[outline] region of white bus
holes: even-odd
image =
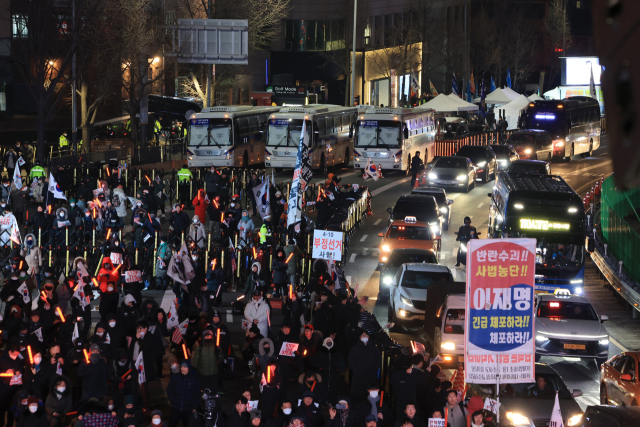
[[[188,167],[226,166],[231,167],[244,167],[264,163],[264,141],[263,134],[269,115],[274,112],[278,111],[281,107],[225,106],[215,106],[217,107],[204,108],[201,113],[191,114],[187,139]]]
[[[378,108],[366,110],[358,116],[356,131],[354,142],[354,167],[364,169],[370,156],[376,167],[380,165],[383,170],[391,170],[406,171],[410,166],[412,156],[419,150],[422,159],[425,164],[432,160],[434,156],[434,146],[436,127],[434,110],[422,108],[416,109],[392,108]]]
[[[309,136],[310,152],[310,160],[313,169],[322,169],[326,166],[332,166],[341,164],[348,166],[353,150],[352,138],[357,116],[357,111],[355,107],[346,107],[324,104],[312,104],[304,106],[294,106],[282,108],[279,112],[270,114],[265,159],[265,167],[286,168],[291,168],[295,167],[298,145],[304,119],[306,123],[306,130]]]

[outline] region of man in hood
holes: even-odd
[[[252,241],[252,234],[255,229],[254,223],[250,217],[247,210],[243,210],[242,215],[238,223],[237,227],[239,231],[240,235],[240,242],[241,246],[253,246]]]
[[[189,228],[189,235],[193,241],[197,244],[199,248],[203,249],[206,245],[207,241],[206,234],[204,227],[199,218],[204,218],[204,216],[200,217],[197,213],[192,219],[192,223]]]
[[[87,400],[94,397],[101,401],[107,391],[107,368],[106,363],[100,353],[101,350],[99,344],[92,344],[90,348],[89,363],[83,358],[78,367],[77,374],[82,380],[82,399]]]
[[[250,272],[248,276],[245,284],[244,295],[248,297],[253,294],[254,290],[261,290],[260,279],[261,265],[257,261],[252,264]]]
[[[260,332],[265,338],[268,334],[269,324],[270,308],[269,306],[262,296],[261,292],[258,289],[254,290],[252,300],[246,305],[244,314],[246,319],[260,329]]]
[[[177,426],[181,420],[185,426],[189,426],[189,418],[196,409],[200,401],[200,386],[197,376],[191,370],[189,361],[184,361],[180,366],[180,373],[172,375],[166,390],[167,397],[171,405],[170,426]]]
[[[58,427],[64,425],[63,420],[72,409],[72,391],[70,381],[66,376],[57,375],[50,384],[50,391],[45,402],[45,410],[47,414],[47,418],[51,427]]]

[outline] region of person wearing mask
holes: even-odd
[[[9,177],[13,177],[16,165],[17,165],[18,157],[13,147],[9,147],[5,155],[4,160],[4,164],[6,168]]]
[[[157,409],[152,412],[151,425],[150,423],[149,427],[168,427],[166,422],[162,421],[162,412]]]
[[[251,296],[256,291],[261,292],[262,290],[260,273],[261,271],[261,267],[260,263],[256,261],[252,264],[250,273],[247,276],[245,285],[244,294],[247,297]]]
[[[124,397],[123,404],[124,404],[117,412],[117,417],[123,427],[132,426],[141,426],[144,419],[143,413],[141,408],[136,404],[137,399],[139,402],[139,395],[133,394],[129,394]]]
[[[30,221],[27,221],[27,226],[32,225],[31,232],[35,236],[39,237],[38,241],[42,240],[43,238],[46,239],[48,228],[48,221],[45,216],[43,204],[37,204],[36,210],[37,209],[36,213]]]
[[[110,360],[108,367],[108,377],[110,384],[110,395],[115,403],[118,407],[122,406],[125,396],[132,393],[134,384],[132,371],[135,371],[135,362],[130,359],[125,348],[119,348],[116,352],[116,357]]]
[[[220,176],[213,165],[207,172],[204,177],[205,189],[209,200],[213,200],[218,190],[218,185],[220,178]]]
[[[214,396],[217,391],[218,379],[217,381],[218,369],[218,364],[214,328],[208,327],[203,331],[202,338],[202,343],[198,343],[193,351],[192,362],[193,366],[198,374],[200,382],[200,390],[209,389]]]
[[[447,391],[447,405],[442,409],[448,419],[448,427],[466,427],[466,422],[468,413],[462,402],[458,402],[458,398],[457,391],[451,389]]]
[[[47,415],[42,404],[40,402],[38,398],[34,396],[29,396],[27,401],[28,407],[28,411],[24,412],[23,413],[18,420],[17,427],[45,427],[49,426],[49,422],[47,419]]]
[[[380,391],[378,383],[374,381],[367,388],[368,395],[367,395],[366,400],[357,405],[355,409],[356,417],[356,422],[363,422],[370,416],[376,417],[378,425],[393,426],[394,421],[393,418],[393,414],[387,405],[381,401]]]
[[[292,414],[292,403],[288,398],[284,398],[281,403],[280,407],[276,413],[275,417],[269,418],[266,423],[266,427],[288,427],[291,420]]]
[[[181,205],[175,204],[170,217],[169,223],[172,228],[171,239],[173,236],[177,236],[180,241],[182,233],[187,232],[191,222],[187,214],[182,211]]]
[[[242,210],[242,216],[237,226],[240,234],[239,238],[240,238],[239,242],[240,246],[245,247],[253,246],[252,238],[252,234],[255,229],[253,221],[249,218],[249,214],[247,210]]]
[[[363,400],[368,394],[367,389],[368,385],[377,380],[377,371],[381,363],[381,354],[374,344],[370,342],[368,333],[364,330],[360,330],[359,337],[360,341],[355,344],[351,349],[348,356],[348,365],[353,373],[353,378],[351,384],[351,390],[350,394],[352,398]]]
[[[117,323],[122,329],[125,335],[126,336],[131,337],[136,335],[136,322],[138,315],[138,311],[135,305],[137,300],[130,294],[126,294],[125,299],[121,304],[117,312]]]
[[[33,363],[26,372],[25,379],[25,385],[32,395],[34,395],[43,401],[47,397],[49,390],[50,373],[44,368],[42,353],[36,350],[36,343],[33,343],[32,347],[34,350],[33,357]]]
[[[194,215],[196,215],[200,218],[205,219],[205,215],[211,199],[208,198],[203,189],[198,189],[197,193],[192,202],[192,206],[194,206]]]
[[[218,182],[218,192],[222,205],[226,206],[229,202],[230,191],[229,186],[230,188],[230,182],[228,178],[226,170],[223,170],[220,175]]]
[[[206,233],[203,225],[200,220],[200,216],[196,214],[193,216],[192,223],[189,228],[189,236],[192,240],[199,248],[204,249],[207,243]],[[204,218],[204,216],[201,217]]]
[[[288,285],[287,280],[288,279],[287,272],[287,266],[284,249],[278,248],[276,252],[276,255],[273,259],[271,267],[272,273],[272,280],[274,288],[274,294],[276,297],[287,294],[288,291],[287,286]]]
[[[209,219],[210,223],[209,223],[211,234],[211,238],[214,243],[222,241],[221,240],[220,228],[221,224],[221,217],[223,214],[223,208],[220,196],[219,195],[215,195],[211,203],[207,208],[207,212]]]
[[[129,349],[130,359],[136,361],[141,351],[143,354],[143,359],[147,381],[155,381],[157,371],[155,366],[157,357],[156,356],[156,350],[154,344],[154,339],[151,333],[148,333],[149,326],[147,321],[141,319],[138,323],[136,333],[130,344]]]
[[[322,424],[323,420],[320,409],[314,404],[315,397],[314,392],[309,390],[304,392],[302,396],[302,400],[298,406],[296,411],[296,415],[302,417],[306,420],[305,427],[318,427]]]
[[[103,320],[106,320],[107,315],[116,312],[118,308],[119,296],[116,286],[114,282],[110,281],[111,282],[107,282],[105,291],[100,290],[100,295],[99,312]]]
[[[89,363],[83,358],[78,367],[77,374],[82,380],[82,399],[87,400],[94,397],[101,401],[106,394],[108,385],[107,378],[107,368],[105,360],[101,357],[101,350],[99,344],[91,344],[90,349]]]
[[[107,287],[108,283],[116,284],[119,283],[120,277],[120,271],[115,268],[111,259],[112,258],[105,257],[102,261],[102,265],[100,269],[97,277],[99,285],[99,290],[102,292],[107,292]]]
[[[254,290],[252,299],[245,307],[244,315],[247,320],[258,327],[262,336],[264,337],[268,336],[268,331],[269,327],[268,323],[270,308],[268,304],[262,296],[262,295],[259,289]]]
[[[153,196],[156,197],[156,204],[157,210],[156,214],[158,218],[165,218],[164,210],[165,206],[165,202],[167,198],[166,194],[164,192],[165,187],[166,189],[166,185],[161,179],[160,175],[155,177],[153,188]]]
[[[197,376],[192,372],[189,361],[186,360],[180,364],[180,373],[171,376],[166,392],[171,408],[171,412],[169,426],[177,426],[180,421],[187,427],[189,424],[190,418],[197,408],[201,397],[199,382]]]
[[[50,384],[50,390],[45,402],[45,409],[50,427],[60,427],[67,424],[64,422],[67,413],[71,412],[72,408],[72,390],[70,382],[66,376],[57,375]]]
[[[156,280],[156,289],[160,290],[164,290],[169,288],[167,272],[167,268],[173,252],[168,242],[167,236],[161,233],[160,240],[160,244],[157,252],[155,276]]]
[[[41,277],[40,272],[43,265],[42,255],[35,236],[32,234],[27,234],[24,239],[20,255],[25,258],[28,267],[27,274],[31,276],[35,275],[39,287],[41,283]]]

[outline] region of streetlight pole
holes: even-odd
[[[353,19],[352,48],[351,74],[351,78],[350,105],[353,106],[354,104],[355,76],[356,49],[356,29],[357,7],[357,0],[354,0],[354,15]]]
[[[212,73],[212,64],[206,64],[206,73],[207,77],[206,86],[207,95],[206,93],[207,101],[207,107],[211,107],[211,101],[212,97],[211,92],[211,82],[213,78]],[[208,19],[212,19],[212,0],[208,0],[208,6],[207,15]]]

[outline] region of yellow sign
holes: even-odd
[[[571,228],[569,223],[555,222],[546,220],[526,219],[520,219],[520,228],[523,229],[536,230],[547,231],[552,230],[567,231]]]

